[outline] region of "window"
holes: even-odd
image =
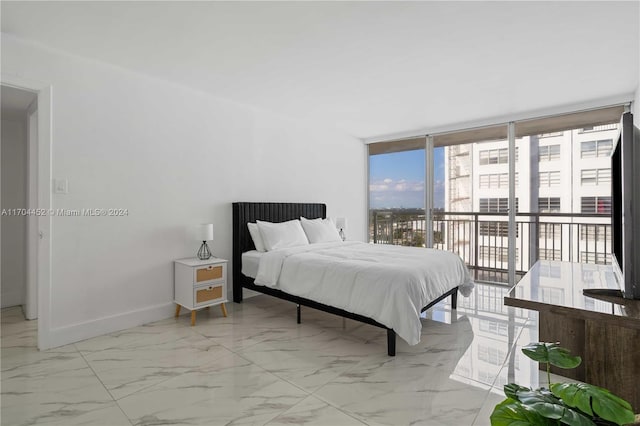
[[[562,224],[542,223],[539,224],[540,229],[539,234],[541,239],[560,239],[562,235]]]
[[[580,258],[582,263],[591,263],[605,265],[610,263],[610,254],[605,253],[587,252],[580,252]]]
[[[561,250],[557,249],[549,248],[542,248],[542,246],[539,250],[539,259],[542,260],[561,260]]]
[[[611,168],[604,168],[602,169],[585,169],[581,171],[581,185],[592,185],[609,184],[611,181]]]
[[[544,213],[560,212],[561,206],[559,197],[545,197],[538,199],[538,206],[539,212]]]
[[[483,189],[508,188],[508,173],[499,173],[497,174],[481,174],[479,177],[479,187]],[[516,172],[515,178],[517,186],[518,183],[518,174]]]
[[[561,136],[565,133],[561,131],[559,131],[557,132],[545,133],[538,135],[538,139],[539,138],[556,137]]]
[[[479,234],[483,236],[491,236],[508,237],[508,222],[500,221],[494,221],[488,222],[479,222]],[[516,227],[516,234],[518,231],[518,227]]]
[[[579,133],[585,133],[601,131],[613,130],[617,130],[618,129],[618,125],[617,123],[613,123],[611,124],[602,125],[596,126],[587,126],[580,129]]]
[[[598,197],[581,197],[581,213],[587,213],[610,214],[611,212],[611,196],[600,196]]]
[[[479,201],[479,211],[482,213],[508,213],[508,198],[481,198]],[[516,207],[516,211],[518,211],[518,201],[517,197],[515,201]]]
[[[539,172],[539,187],[555,187],[560,186],[560,171],[548,171],[546,172]]]
[[[549,161],[560,160],[560,144],[555,145],[543,146],[539,146],[539,162]]]
[[[500,164],[508,164],[508,148],[502,148],[500,149],[483,150],[479,152],[479,165]],[[516,162],[518,160],[518,148],[516,148],[515,155]]]
[[[479,246],[479,256],[484,259],[489,261],[488,262],[490,266],[493,263],[499,262],[506,263],[508,262],[508,247],[484,246]],[[516,263],[519,258],[519,250],[517,247],[515,250]]]
[[[593,242],[597,241],[600,242],[606,240],[609,244],[611,240],[611,225],[596,225],[584,224],[580,226],[580,238],[582,241]]]
[[[587,141],[581,143],[581,158],[605,157],[610,156],[613,145],[612,139],[605,139],[607,140]]]

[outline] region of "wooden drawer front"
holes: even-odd
[[[195,294],[195,305],[210,302],[223,297],[223,286],[211,286],[209,287],[204,287],[200,289],[196,289]]]
[[[210,281],[220,279],[223,277],[223,265],[213,265],[205,267],[196,269],[196,283],[198,283],[206,281]]]

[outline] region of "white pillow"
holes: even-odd
[[[262,236],[265,248],[268,252],[277,249],[292,247],[309,244],[308,240],[302,227],[299,220],[293,220],[285,222],[277,223],[258,221],[257,222],[258,227]]]
[[[339,242],[342,240],[333,222],[329,219],[315,219],[311,220],[301,217],[300,220],[305,233],[310,243]]]
[[[254,243],[256,250],[260,252],[264,252],[266,251],[262,236],[256,223],[247,223],[248,228],[252,239]]]

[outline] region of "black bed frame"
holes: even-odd
[[[233,265],[233,301],[240,304],[243,299],[243,288],[270,295],[297,304],[297,322],[301,324],[301,306],[305,306],[382,328],[387,329],[387,347],[389,356],[395,356],[396,350],[396,333],[391,329],[370,318],[349,312],[308,299],[296,296],[268,287],[255,285],[253,279],[242,274],[242,253],[251,250],[256,250],[246,224],[258,220],[273,222],[282,222],[303,217],[311,219],[318,218],[326,218],[326,205],[315,203],[277,203],[255,202],[234,202],[233,207],[233,252],[232,257]],[[423,312],[450,295],[452,308],[456,309],[458,288],[456,287],[438,298],[422,309]]]

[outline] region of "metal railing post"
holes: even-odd
[[[478,214],[474,214],[474,267],[475,265],[474,272],[474,277],[477,281],[478,278],[479,260],[479,227]]]

